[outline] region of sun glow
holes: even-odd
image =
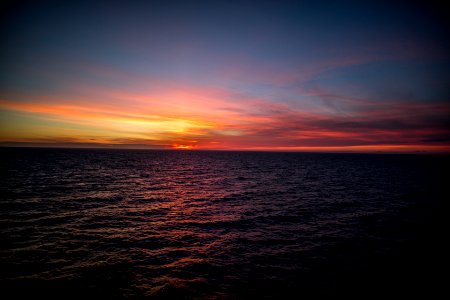
[[[193,145],[189,145],[177,144],[173,144],[172,147],[174,149],[179,149],[183,150],[184,148],[184,150],[193,149],[194,147]]]

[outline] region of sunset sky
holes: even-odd
[[[449,43],[448,20],[443,7],[436,4],[413,4],[406,2],[280,1],[105,1],[71,2],[65,1],[39,1],[17,4],[1,5],[0,92],[0,145],[46,146],[217,149],[329,151],[450,151]]]

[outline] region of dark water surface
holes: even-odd
[[[291,153],[112,150],[26,149],[2,148],[1,153],[0,247],[0,272],[1,296],[44,296],[58,298],[97,296],[101,298],[173,298],[228,299],[293,298],[340,295],[350,296],[431,295],[440,289],[439,271],[441,262],[441,206],[445,193],[443,180],[448,168],[449,157],[440,155],[322,154]]]

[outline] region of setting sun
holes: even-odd
[[[191,145],[190,145],[174,144],[171,146],[175,149],[192,149],[195,147]]]

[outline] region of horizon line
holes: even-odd
[[[424,149],[414,148],[423,145],[371,145],[347,146],[312,146],[290,147],[264,147],[242,148],[177,148],[166,146],[153,147],[149,145],[141,144],[107,144],[85,143],[68,143],[62,144],[50,143],[20,142],[0,142],[0,148],[25,148],[48,149],[74,149],[97,150],[136,150],[192,152],[205,151],[236,152],[271,152],[294,153],[338,153],[383,154],[450,154],[450,146],[442,146],[429,149],[432,146],[425,146]],[[381,149],[376,149],[377,146]],[[406,148],[409,146],[411,149]]]

